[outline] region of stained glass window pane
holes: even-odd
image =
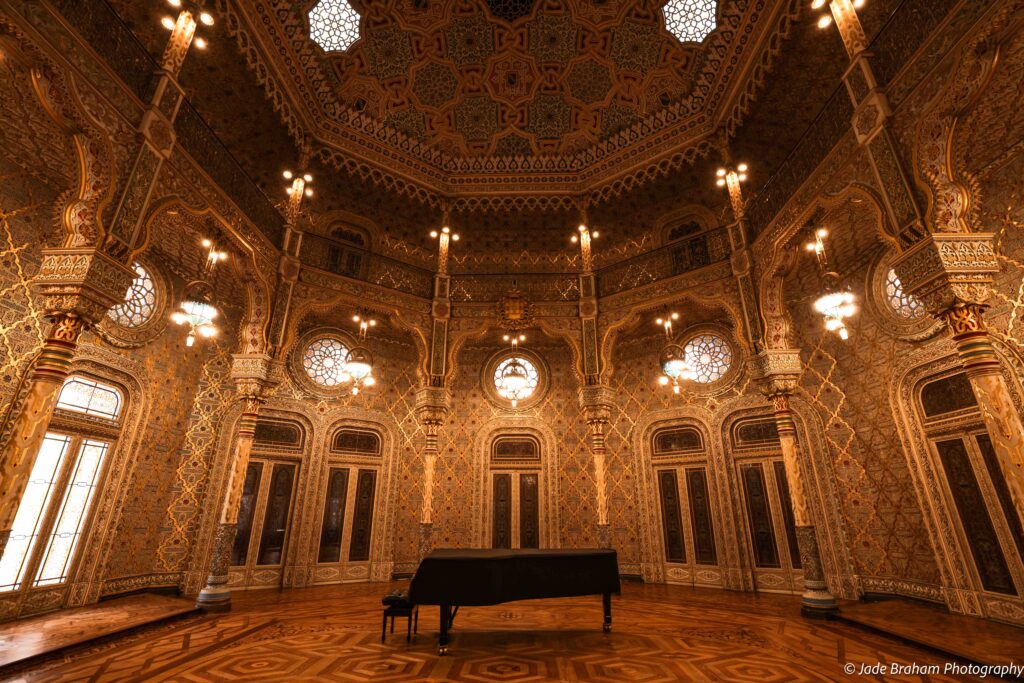
[[[678,38],[680,42],[701,42],[717,27],[717,0],[670,0],[663,9],[666,29]]]
[[[493,377],[495,389],[500,396],[509,400],[523,400],[529,397],[535,392],[539,382],[539,374],[535,365],[527,358],[523,356],[512,356],[502,361],[496,366]],[[525,370],[527,380],[525,386],[517,391],[509,390],[503,382],[503,376],[507,368],[516,362]]]
[[[83,531],[84,525],[97,488],[101,467],[109,448],[109,443],[86,439],[80,448],[75,468],[67,487],[57,520],[50,535],[50,539],[34,584],[39,586],[63,583],[67,578],[69,566]]]
[[[326,51],[343,51],[348,49],[359,37],[360,16],[352,7],[347,0],[320,0],[309,12],[310,38]]]
[[[24,579],[25,565],[31,548],[39,534],[44,514],[54,493],[55,484],[71,440],[69,436],[47,433],[33,467],[26,490],[19,506],[0,565],[0,591],[16,590]]]
[[[118,417],[121,406],[121,397],[119,392],[113,387],[80,377],[71,377],[65,381],[58,399],[57,407],[63,409],[88,415],[114,419]]]
[[[109,318],[119,325],[129,328],[135,328],[143,325],[151,319],[156,308],[156,295],[154,283],[151,275],[140,263],[134,263],[134,268],[136,275],[126,295],[125,302],[109,310],[107,314]]]
[[[348,348],[337,339],[329,337],[323,337],[313,341],[306,349],[303,359],[303,367],[310,379],[317,384],[327,387],[333,387],[343,382],[344,366],[349,354]]]
[[[920,300],[906,292],[894,269],[890,269],[887,275],[885,288],[886,292],[886,299],[889,305],[899,316],[908,320],[916,320],[925,315],[926,311]]]
[[[732,350],[728,343],[721,337],[715,334],[701,334],[688,341],[684,348],[686,358],[696,375],[695,381],[702,383],[709,383],[719,380],[728,372],[732,362]]]

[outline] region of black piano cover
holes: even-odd
[[[524,599],[567,597],[620,592],[616,551],[611,549],[521,550],[458,549],[436,549],[422,560],[410,585],[410,601],[415,604],[464,606],[489,605]]]

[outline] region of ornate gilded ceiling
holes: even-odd
[[[509,192],[579,194],[626,176],[649,173],[651,168],[676,167],[707,148],[699,145],[721,127],[734,128],[779,45],[778,34],[797,13],[794,0],[721,0],[715,29],[702,43],[682,42],[666,29],[665,0],[411,0],[351,1],[360,17],[357,40],[346,49],[327,52],[310,37],[310,15],[341,21],[335,1],[219,0],[218,9],[293,135],[306,140],[325,159],[349,171],[384,173],[438,195],[455,196]],[[313,26],[320,42],[338,48],[352,40],[352,23],[338,26],[336,35],[323,35],[331,24]],[[693,1],[671,2],[670,21],[677,30]]]

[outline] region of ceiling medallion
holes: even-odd
[[[497,313],[499,321],[502,327],[510,332],[517,332],[531,326],[533,321],[532,306],[522,293],[513,282],[513,287],[497,304]]]

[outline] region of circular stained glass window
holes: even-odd
[[[109,318],[119,325],[128,328],[136,328],[142,326],[152,318],[156,308],[156,294],[154,282],[150,273],[140,263],[135,263],[133,267],[136,275],[127,293],[124,303],[109,310],[107,314]]]
[[[731,347],[723,338],[715,334],[705,333],[697,336],[688,341],[685,346],[685,356],[695,375],[694,381],[705,384],[714,382],[722,378],[731,367],[733,356]]]
[[[906,292],[895,270],[890,269],[887,274],[885,286],[886,298],[889,305],[896,314],[907,320],[916,320],[925,315],[926,311],[920,300]]]
[[[317,384],[326,387],[334,387],[342,383],[345,363],[349,355],[349,349],[338,339],[331,337],[321,337],[311,342],[303,355],[303,367],[309,378]]]
[[[537,368],[527,357],[516,355],[503,359],[495,368],[493,376],[494,387],[498,395],[508,400],[522,401],[533,395],[539,384],[539,373]]]
[[[359,37],[360,16],[347,0],[321,0],[309,11],[310,38],[328,52],[347,50]]]
[[[663,8],[666,29],[682,42],[692,42],[701,43],[717,26],[717,0],[670,0]]]

